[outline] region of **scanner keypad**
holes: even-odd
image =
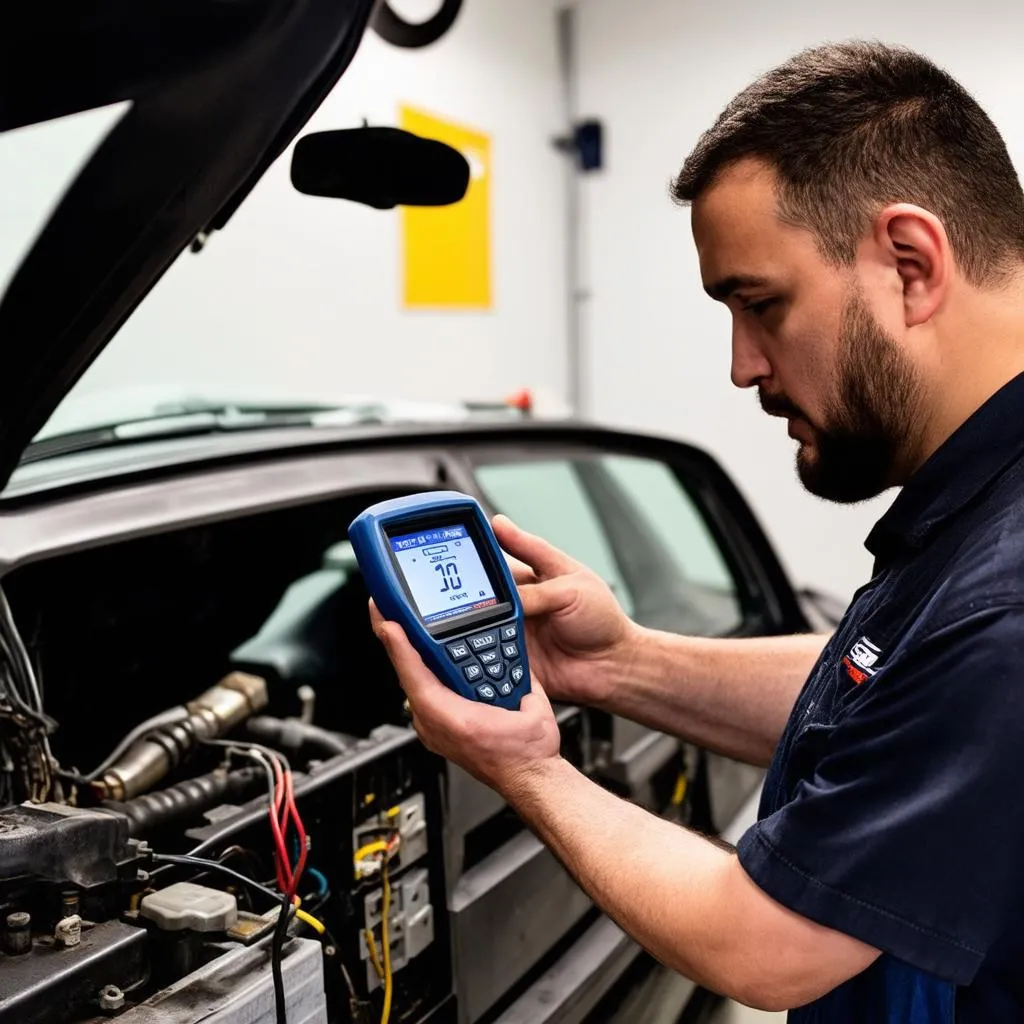
[[[474,684],[479,699],[492,703],[498,697],[509,697],[525,677],[525,669],[521,662],[521,649],[517,623],[507,623],[500,626],[491,628],[450,641],[445,646],[449,657],[461,670],[466,680]]]

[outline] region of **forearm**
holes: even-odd
[[[590,897],[633,938],[661,962],[710,989],[754,1005],[780,1007],[787,1001],[787,978],[801,972],[800,964],[790,962],[801,953],[774,934],[750,935],[752,924],[737,893],[737,885],[754,887],[741,868],[735,854],[686,829],[656,817],[596,786],[564,761],[554,760],[503,788],[505,796],[543,842],[554,852]]]
[[[828,637],[812,635],[742,639],[703,639],[641,629],[625,660],[612,671],[618,677],[606,690],[600,707],[750,764],[767,765],[771,758],[796,699]]]

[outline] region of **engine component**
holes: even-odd
[[[340,609],[351,574],[343,569],[331,567],[319,570],[294,582],[285,592],[276,608],[256,635],[235,649],[231,655],[231,663],[243,669],[254,671],[274,679],[316,682],[331,674],[343,660],[343,643],[338,625],[342,619]]]
[[[304,722],[299,719],[279,719],[266,716],[261,716],[250,720],[247,724],[247,731],[255,738],[268,745],[282,748],[290,754],[297,753],[305,747],[314,748],[327,755],[350,754],[355,748],[356,742],[354,738]]]
[[[55,943],[58,948],[69,949],[77,946],[81,943],[82,933],[82,918],[76,914],[61,919],[55,927],[54,936]]]
[[[231,771],[218,770],[183,782],[175,786],[140,796],[124,802],[111,800],[102,802],[104,807],[122,814],[128,818],[130,835],[143,837],[158,828],[193,817],[214,806],[246,798],[255,787],[263,785],[264,776],[260,769],[248,767]]]
[[[314,688],[307,684],[303,684],[297,689],[296,694],[300,701],[301,706],[300,721],[307,724],[312,724],[315,716],[316,692]]]
[[[268,700],[266,683],[262,678],[234,671],[197,699],[185,705],[189,715],[181,721],[163,726],[135,742],[117,762],[108,769],[96,786],[105,798],[124,801],[150,789],[189,754],[197,741],[219,737],[265,706]]]
[[[196,1020],[197,1006],[202,1007],[203,1019],[216,1020],[217,1024],[245,1024],[273,1019],[273,985],[270,965],[266,950],[260,947],[242,947],[233,949],[117,1017],[120,1024],[185,1024]],[[282,967],[288,1021],[305,1024],[327,1024],[327,1008],[324,987],[323,959],[319,942],[307,939],[293,939],[285,946]]]
[[[134,844],[129,838],[128,823],[125,818],[104,810],[89,810],[55,804],[21,805],[0,812],[0,880],[25,876],[84,887],[116,880],[119,876],[119,866],[135,858]]]
[[[276,921],[275,916],[265,916],[239,910],[236,922],[227,931],[228,938],[248,946],[269,935],[274,929]]]
[[[235,925],[237,918],[237,900],[233,894],[188,882],[179,882],[144,897],[139,905],[140,916],[151,921],[159,928],[166,931],[190,930],[202,933],[226,931]]]
[[[124,1007],[125,997],[123,991],[118,987],[114,985],[107,985],[100,991],[99,998],[99,1004],[100,1010],[106,1013],[112,1013],[117,1011]]]
[[[79,1019],[95,1005],[99,994],[106,986],[116,986],[122,990],[135,986],[147,976],[147,935],[145,930],[115,920],[95,925],[74,951],[63,950],[40,942],[33,945],[28,955],[0,958],[0,1024],[56,1024]]]
[[[6,926],[3,936],[3,951],[10,956],[18,956],[30,951],[32,946],[31,927],[31,915],[26,912],[15,912],[8,915],[5,922]]]
[[[65,917],[70,917],[79,914],[80,904],[79,894],[74,890],[67,890],[61,894],[61,901],[63,913]]]
[[[391,907],[389,913],[389,940],[391,947],[391,965],[394,972],[402,970],[434,941],[433,907],[430,902],[428,873],[426,869],[416,869],[392,885]],[[366,983],[369,992],[380,986],[380,980],[370,958],[370,952],[365,936],[367,931],[372,935],[379,951],[382,941],[382,922],[383,890],[377,889],[367,895],[364,904],[365,927],[360,936],[360,956],[366,963]]]
[[[397,852],[393,854],[389,862],[393,871],[402,870],[428,853],[428,836],[425,797],[417,792],[399,804],[360,823],[353,831],[353,849],[357,851],[382,835],[397,832],[400,840]],[[375,860],[358,858],[355,865],[357,878],[376,873],[379,868]]]

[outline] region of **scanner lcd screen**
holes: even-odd
[[[453,617],[498,605],[495,590],[473,538],[465,526],[456,524],[438,527],[389,537],[392,551],[420,616],[426,624],[432,625]]]

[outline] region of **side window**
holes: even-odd
[[[742,607],[731,571],[700,509],[671,468],[655,459],[611,454],[477,466],[477,476],[482,489],[496,508],[510,516],[522,527],[541,536],[590,567],[609,582],[627,613],[646,625],[692,635],[725,635],[742,623]]]
[[[632,603],[623,582],[604,528],[571,462],[566,460],[520,462],[478,466],[476,472],[480,486],[496,509],[512,518],[520,527],[543,538],[595,571],[609,584],[627,613],[633,614]]]
[[[733,578],[724,558],[704,518],[669,466],[654,460],[625,456],[606,456],[602,461],[609,471],[619,482],[661,537],[680,570],[692,581],[727,592],[735,592]]]
[[[709,635],[729,633],[742,623],[743,612],[735,581],[721,550],[698,506],[670,467],[656,460],[627,456],[606,456],[600,461],[629,498],[637,514],[644,519],[660,542],[663,552],[676,568],[676,589],[694,608],[699,607],[703,622],[700,631]]]

